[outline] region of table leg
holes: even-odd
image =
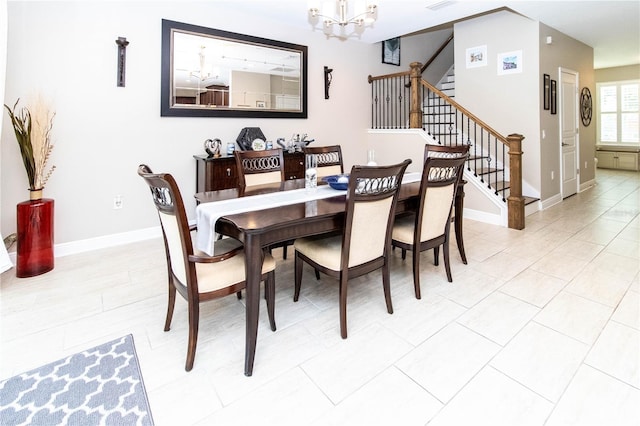
[[[246,281],[246,329],[245,364],[245,376],[251,376],[253,368],[257,337],[259,312],[260,298],[260,282],[264,253],[261,246],[259,238],[249,234],[245,236],[244,247],[246,259],[245,263]]]

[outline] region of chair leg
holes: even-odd
[[[320,273],[318,269],[315,269],[315,276],[317,280],[320,280]]]
[[[295,276],[295,280],[294,297],[293,296],[294,303],[298,301],[301,288],[301,282],[302,274],[303,262],[300,258],[297,252],[295,254],[294,262]]]
[[[270,325],[272,331],[276,331],[275,314],[275,272],[273,271],[267,275],[265,282],[265,294]]]
[[[190,303],[189,310],[189,331],[188,346],[186,363],[185,370],[187,371],[191,371],[193,367],[194,362],[197,343],[199,322],[199,300],[194,303]]]
[[[287,259],[288,243],[284,243],[282,248],[283,250],[283,260],[285,260]]]
[[[458,188],[455,200],[455,208],[454,225],[456,236],[456,241],[459,252],[463,262],[463,264],[467,264],[467,260],[464,248],[463,235],[463,208],[464,190],[463,186]]]
[[[433,249],[434,259],[434,265],[437,266],[439,265],[439,246]]]
[[[420,271],[420,253],[419,246],[413,250],[413,275],[414,287],[415,295],[417,299],[421,299]]]
[[[443,245],[443,255],[445,267],[447,278],[449,282],[452,282],[452,276],[450,267],[449,256],[449,243],[450,242],[446,241]]]
[[[389,266],[386,261],[382,269],[383,287],[388,314],[393,314],[393,309],[390,291],[390,275]]]
[[[239,291],[236,293],[237,297],[238,300],[242,300],[242,293],[243,292]]]
[[[170,327],[174,310],[176,297],[176,289],[169,279],[168,296],[168,301],[167,312],[164,329],[165,332],[170,330]]]
[[[347,320],[346,313],[347,289],[348,279],[345,273],[341,273],[340,279],[339,290],[339,303],[340,319],[340,323],[341,337],[346,340],[347,337]]]
[[[403,260],[407,259],[406,258],[406,254],[407,250],[406,249],[402,249],[401,254],[402,261]]]

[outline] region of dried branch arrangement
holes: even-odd
[[[14,105],[13,110],[5,105],[12,122],[29,182],[30,190],[34,191],[43,189],[56,166],[54,165],[46,171],[46,166],[54,146],[52,142],[51,135],[55,114],[40,96],[28,107],[23,107],[17,111],[18,99]]]

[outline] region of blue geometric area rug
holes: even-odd
[[[152,426],[153,422],[136,354],[132,336],[128,335],[123,337],[0,382],[0,426],[25,425],[44,426],[65,425],[129,425]]]

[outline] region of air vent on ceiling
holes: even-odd
[[[426,8],[435,11],[455,3],[455,1],[449,0],[442,0],[444,1],[439,1],[433,2],[427,5]]]

